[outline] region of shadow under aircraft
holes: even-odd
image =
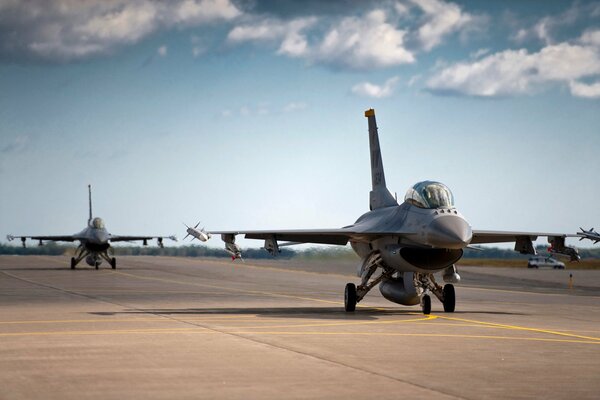
[[[89,199],[89,216],[87,225],[81,232],[71,235],[41,236],[21,236],[7,235],[8,240],[20,239],[24,248],[26,245],[26,239],[39,240],[39,245],[43,245],[43,241],[72,242],[77,241],[80,243],[76,251],[75,256],[71,258],[70,268],[73,269],[84,259],[88,265],[93,266],[97,269],[103,260],[107,261],[114,270],[117,264],[115,258],[109,255],[109,250],[112,242],[142,241],[145,247],[148,240],[157,239],[158,245],[163,248],[163,239],[166,238],[176,241],[176,236],[120,235],[114,235],[108,232],[102,219],[98,217],[93,217],[92,208],[91,185],[88,185]]]

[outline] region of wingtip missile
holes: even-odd
[[[188,237],[188,236],[192,236],[192,240],[195,238],[203,242],[204,242],[208,241],[211,237],[212,235],[203,228],[199,230],[196,228],[200,225],[199,221],[193,228],[188,226],[184,223],[187,229],[186,231],[187,233],[184,239]]]
[[[600,241],[600,233],[596,231],[592,227],[590,230],[586,230],[581,227],[580,228],[581,232],[576,233],[580,237],[580,241],[584,239],[588,239],[592,241],[596,244]]]

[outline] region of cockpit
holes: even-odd
[[[441,208],[454,207],[454,199],[452,194],[448,187],[441,183],[432,181],[423,181],[416,184],[407,191],[404,201],[420,208],[430,209]]]
[[[105,227],[104,223],[102,219],[98,217],[94,218],[93,218],[91,222],[91,227],[95,228],[96,229],[104,229]]]

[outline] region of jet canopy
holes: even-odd
[[[452,207],[454,206],[454,199],[452,194],[448,187],[441,183],[432,181],[425,181],[414,184],[407,192],[404,201],[415,206],[428,209]]]
[[[100,229],[104,229],[105,227],[104,223],[102,219],[98,217],[96,217],[91,221],[91,225],[93,228]]]

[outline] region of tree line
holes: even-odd
[[[137,255],[156,256],[191,257],[216,257],[227,258],[231,256],[223,249],[210,247],[203,245],[185,245],[187,246],[167,247],[163,248],[151,246],[116,246],[112,247],[115,256]],[[305,249],[282,248],[278,257],[284,259],[302,259],[309,260],[338,259],[342,258],[351,259],[357,259],[356,255],[348,245],[344,247],[316,247]],[[0,243],[0,255],[69,255],[74,253],[76,246],[65,244],[60,244],[49,242],[41,246],[34,245],[24,248],[20,246],[10,245]],[[463,257],[473,259],[527,259],[530,255],[522,255],[510,249],[504,248],[485,247],[480,250],[466,249]],[[266,250],[258,248],[248,248],[242,250],[243,257],[249,259],[268,259],[273,257]],[[598,248],[584,248],[578,249],[582,259],[591,258],[600,258],[600,247]],[[541,245],[536,247],[539,254],[548,254],[545,246]]]

